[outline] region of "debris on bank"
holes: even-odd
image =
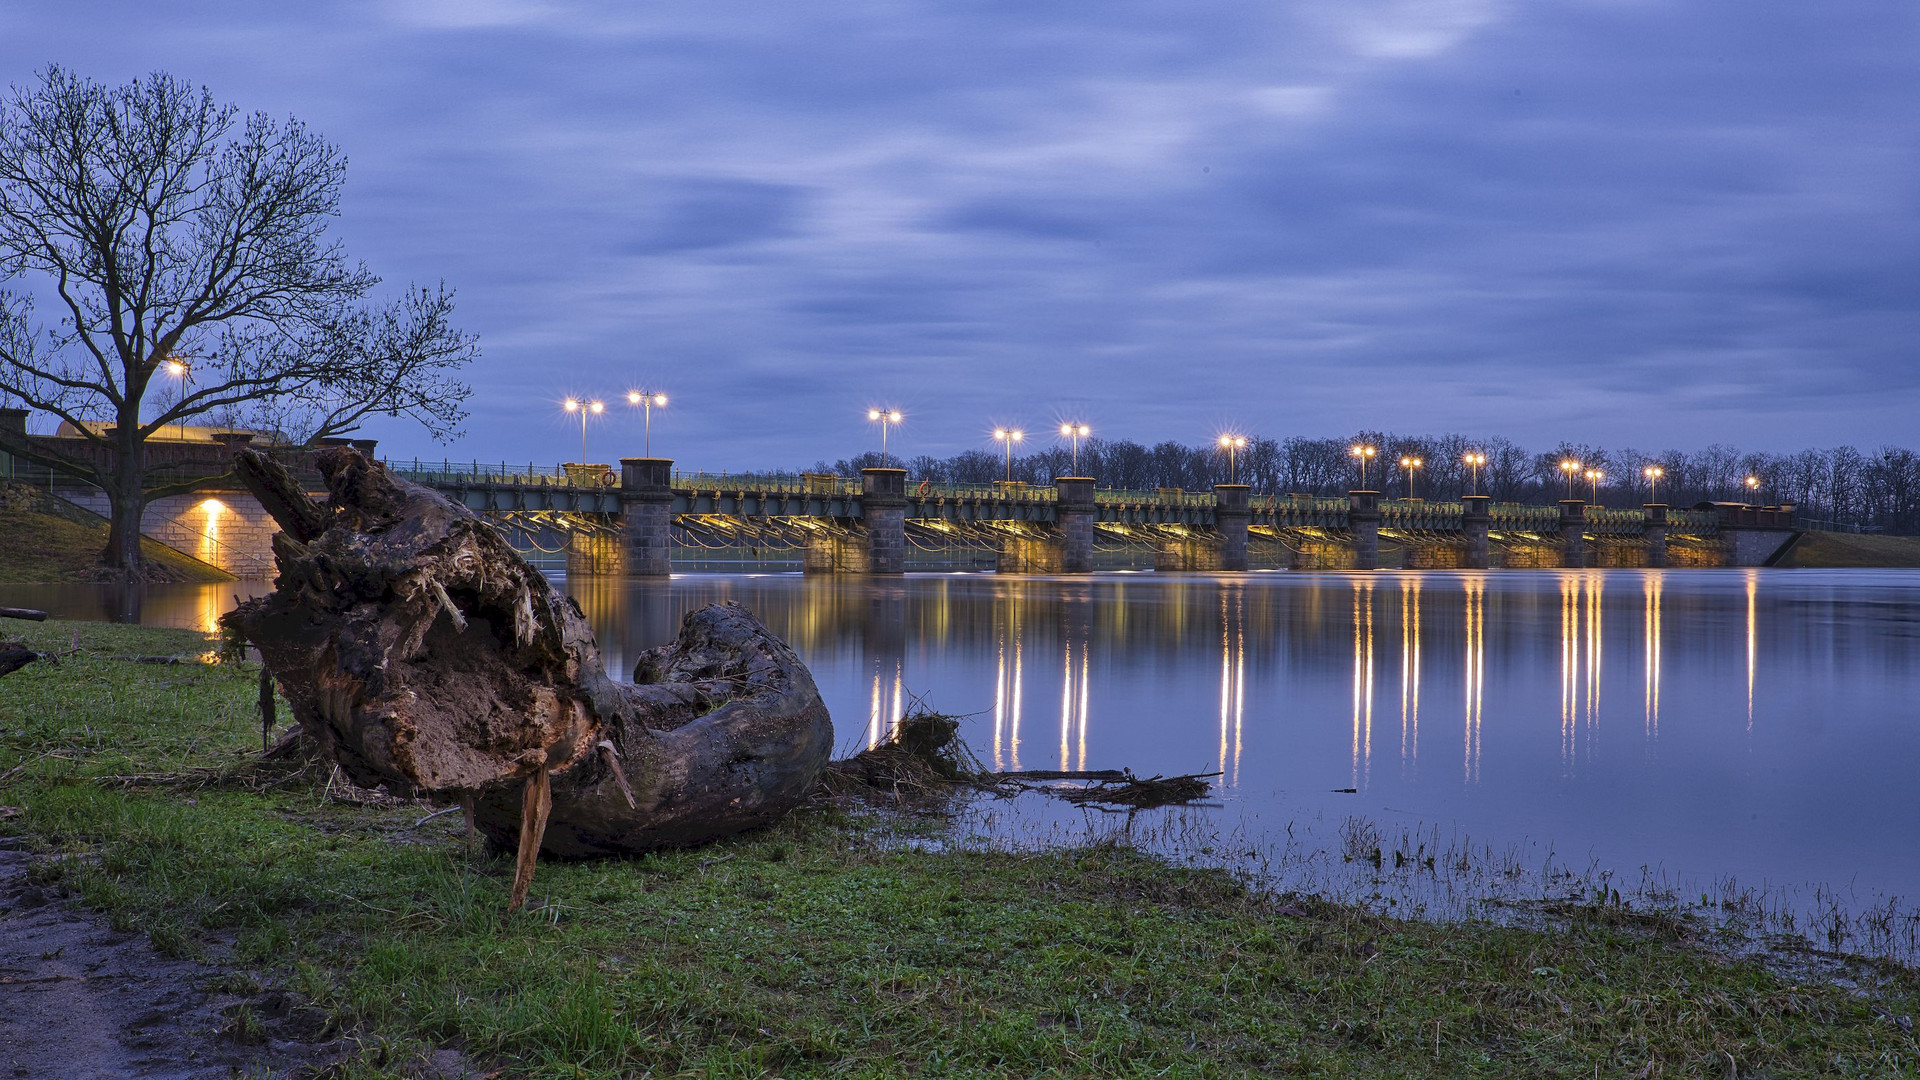
[[[1056,770],[990,771],[959,736],[960,718],[921,710],[903,717],[888,740],[848,758],[828,764],[819,789],[829,797],[885,795],[895,799],[934,798],[969,789],[1008,795],[1034,790],[1077,805],[1110,806],[1138,809],[1190,803],[1207,795],[1211,789],[1210,779],[1220,773],[1140,777],[1127,770]]]

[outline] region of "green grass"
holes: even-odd
[[[0,776],[25,763],[0,796],[22,811],[0,823],[50,856],[34,872],[174,955],[209,955],[299,991],[369,1047],[349,1075],[389,1076],[425,1047],[454,1045],[519,1077],[820,1076],[1874,1077],[1914,1075],[1920,1047],[1898,1018],[1920,1012],[1920,982],[1906,969],[1863,964],[1852,988],[1800,982],[1693,948],[1680,924],[1598,908],[1573,912],[1556,931],[1395,921],[1312,899],[1264,896],[1217,872],[1179,868],[1111,845],[1032,854],[902,850],[900,834],[928,823],[833,809],[799,812],[774,829],[695,850],[624,860],[541,864],[528,913],[503,917],[510,862],[464,844],[455,814],[420,825],[421,807],[344,801],[328,794],[325,774],[293,776],[255,767],[254,671],[227,666],[133,666],[115,655],[198,652],[206,643],[190,632],[80,625],[84,654],[0,680]],[[30,628],[40,646],[65,645],[75,623]]]
[[[99,553],[106,547],[106,526],[90,525],[28,510],[0,510],[0,535],[7,539],[0,547],[0,583],[59,583],[91,581],[99,568]],[[231,575],[149,538],[141,539],[145,558],[165,575],[165,580],[184,582],[210,582],[232,580]]]

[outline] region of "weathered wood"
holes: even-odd
[[[319,536],[328,526],[328,512],[311,498],[284,465],[266,454],[243,447],[235,455],[236,475],[288,535],[298,543],[305,543]]]
[[[7,607],[0,607],[0,618],[5,618],[30,621],[45,621],[49,616],[47,612],[34,609]]]
[[[269,753],[271,732],[277,723],[274,687],[271,672],[263,666],[259,676],[258,707],[261,724],[262,746],[263,755]]]
[[[40,654],[19,643],[0,643],[0,677],[3,677],[39,659]]]
[[[276,545],[276,592],[242,604],[224,620],[258,649],[305,734],[357,784],[472,805],[474,825],[499,845],[565,856],[591,856],[690,845],[768,823],[805,800],[832,748],[831,722],[811,678],[794,653],[739,605],[719,604],[688,614],[677,643],[642,656],[632,686],[609,678],[582,611],[510,548],[498,532],[435,491],[400,480],[354,450],[323,451],[318,462],[331,494],[322,531]],[[277,497],[262,501],[284,525],[319,519],[300,505],[290,479],[249,465],[243,451],[241,473],[256,475]],[[531,785],[544,786],[550,807],[543,828],[526,831]]]

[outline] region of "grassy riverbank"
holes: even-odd
[[[1905,568],[1920,567],[1920,537],[1824,532],[1810,532],[1798,543],[1783,562],[1784,566],[1814,568]]]
[[[99,580],[99,554],[106,547],[107,529],[104,524],[91,524],[33,509],[24,498],[9,498],[7,489],[0,492],[0,562],[0,583],[72,583]],[[212,582],[232,580],[231,576],[155,541],[142,538],[143,551],[155,580],[182,582]]]
[[[326,777],[259,767],[252,669],[134,664],[125,656],[203,653],[207,641],[190,632],[54,623],[25,631],[38,648],[65,647],[77,627],[82,653],[0,679],[0,807],[0,828],[47,854],[34,875],[173,954],[212,956],[250,978],[287,986],[363,1046],[341,1076],[395,1076],[428,1047],[452,1046],[508,1076],[594,1078],[636,1075],[763,1076],[1914,1076],[1920,980],[1899,968],[1861,966],[1855,989],[1797,982],[1695,949],[1680,924],[1603,907],[1569,912],[1558,931],[1400,922],[1313,900],[1260,895],[1215,872],[1180,869],[1112,845],[1037,854],[904,851],[898,840],[938,823],[829,808],[798,813],[776,829],[701,849],[630,860],[541,865],[528,914],[502,918],[510,862],[465,846],[454,814],[424,822],[422,807],[349,797]]]

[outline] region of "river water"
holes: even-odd
[[[916,697],[941,712],[967,714],[964,735],[984,760],[1002,769],[1130,768],[1141,773],[1222,773],[1215,816],[1256,847],[1301,822],[1318,822],[1327,845],[1355,819],[1520,852],[1520,858],[1683,883],[1739,881],[1744,887],[1834,886],[1861,908],[1887,897],[1920,898],[1920,782],[1920,571],[1618,570],[1235,575],[1118,573],[1068,579],[937,573],[886,580],[789,574],[686,574],[664,582],[583,579],[569,585],[598,633],[610,668],[625,674],[639,650],[671,640],[685,611],[724,598],[750,606],[806,659],[830,707],[843,750],[878,740]],[[0,586],[0,604],[48,607],[63,615],[209,628],[222,610],[263,584],[149,589],[140,599],[80,586]]]

